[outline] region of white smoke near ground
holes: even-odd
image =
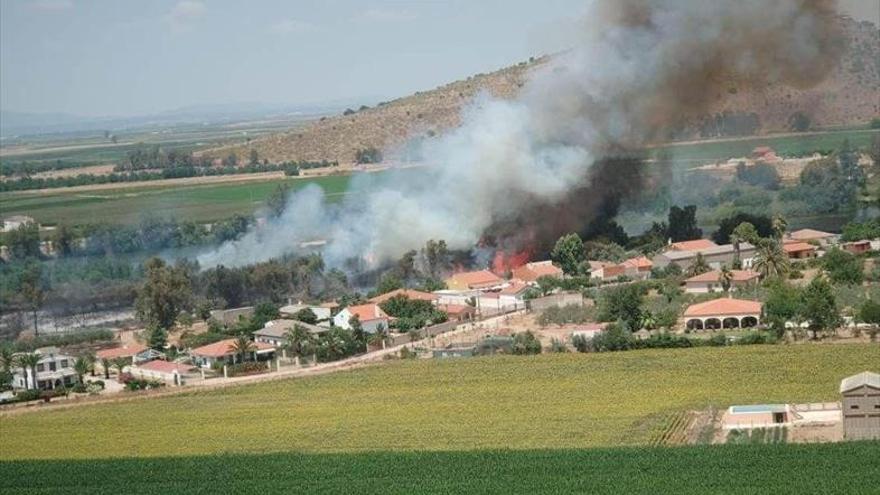
[[[433,239],[444,239],[451,249],[471,249],[495,222],[516,220],[525,203],[555,205],[571,200],[570,193],[590,185],[591,165],[608,154],[643,146],[669,129],[703,114],[732,87],[742,90],[766,84],[806,86],[818,83],[833,66],[839,46],[832,2],[801,0],[746,0],[705,2],[698,0],[608,0],[589,3],[579,35],[571,47],[534,71],[516,100],[500,100],[482,94],[465,108],[461,126],[425,144],[423,152],[430,164],[418,170],[356,175],[341,203],[329,204],[319,187],[310,186],[293,194],[280,218],[255,227],[244,236],[198,258],[202,267],[244,265],[296,252],[301,243],[321,238],[329,241],[322,253],[328,266],[340,266],[354,257],[373,267],[391,261]],[[602,195],[598,187],[588,193]]]

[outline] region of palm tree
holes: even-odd
[[[124,367],[130,364],[129,358],[117,357],[112,360],[112,366],[117,368],[118,376],[122,375]]]
[[[655,316],[649,311],[644,311],[640,319],[639,324],[640,327],[646,330],[652,330],[656,328],[657,324],[657,320]]]
[[[104,373],[105,380],[109,380],[110,376],[110,369],[111,365],[110,361],[106,358],[102,358],[101,361],[102,366]]]
[[[88,365],[90,376],[95,377],[95,365],[97,361],[97,358],[95,354],[91,352],[87,352],[82,356]]]
[[[760,273],[764,278],[773,277],[781,277],[787,274],[790,269],[790,263],[779,242],[771,240],[767,240],[759,243],[753,264],[753,268]]]
[[[777,239],[782,239],[786,231],[788,226],[787,221],[782,215],[777,214],[772,217],[772,227],[774,235]]]
[[[236,338],[232,345],[233,351],[241,357],[241,362],[244,362],[249,354],[255,350],[255,344],[251,341],[247,335],[241,335]]]
[[[311,334],[305,326],[299,324],[295,324],[292,329],[286,333],[287,347],[295,357],[300,358],[310,353],[310,352],[313,347],[313,339]]]
[[[725,293],[728,293],[732,285],[733,279],[734,277],[732,271],[725,265],[722,269],[720,273],[719,280],[721,284],[722,288]]]
[[[383,324],[379,324],[377,327],[375,332],[369,337],[368,342],[371,345],[384,347],[388,334],[387,330]]]
[[[28,377],[28,370],[31,370],[32,384],[35,390],[38,386],[36,368],[41,358],[40,354],[33,352],[18,355],[17,362],[18,366],[22,368],[25,381],[25,388],[29,390]]]
[[[78,379],[78,383],[84,383],[83,378],[85,374],[89,372],[89,362],[84,356],[76,357],[73,367],[77,375]]]
[[[702,254],[703,253],[698,252],[694,260],[694,261],[688,269],[688,276],[695,276],[710,271],[711,269]]]

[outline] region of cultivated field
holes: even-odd
[[[673,493],[686,495],[716,493],[749,495],[763,493],[803,495],[809,493],[856,495],[874,493],[880,484],[880,442],[842,444],[725,446],[673,448],[452,452],[374,452],[354,454],[316,454],[221,455],[197,457],[84,461],[0,462],[1,492],[12,494],[57,493],[119,494],[164,493],[277,493],[430,494],[469,493],[542,494],[546,493],[635,494]]]
[[[672,412],[733,404],[835,401],[840,378],[878,366],[880,346],[873,344],[839,345],[754,346],[642,351],[586,355],[582,354],[494,357],[443,361],[427,360],[393,362],[355,371],[170,396],[1,416],[3,440],[0,444],[0,459],[82,459],[192,455],[226,453],[408,451],[500,449],[560,449],[651,444],[660,422]]]

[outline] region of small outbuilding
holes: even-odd
[[[761,404],[759,405],[740,405],[732,406],[724,413],[722,421],[724,429],[740,429],[765,428],[790,425],[793,416],[790,407],[786,404]]]
[[[843,379],[840,385],[844,438],[848,440],[857,440],[880,439],[880,374],[866,371],[862,373]]]

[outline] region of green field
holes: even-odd
[[[716,405],[837,400],[839,379],[854,373],[879,367],[880,345],[832,345],[754,346],[641,351],[617,353],[494,357],[444,361],[429,360],[399,361],[354,371],[162,397],[0,417],[3,432],[0,460],[27,459],[150,457],[227,453],[403,451],[427,451],[489,449],[563,449],[650,444],[667,413]]]
[[[328,176],[311,179],[286,179],[205,185],[171,186],[149,186],[74,192],[57,189],[46,190],[40,193],[0,193],[0,210],[5,215],[19,214],[32,216],[40,223],[49,225],[64,223],[71,225],[102,222],[123,224],[137,222],[146,214],[203,222],[207,222],[225,219],[235,214],[249,215],[263,205],[267,197],[282,183],[288,183],[295,190],[310,184],[316,184],[324,189],[331,200],[342,198],[350,181],[350,176]]]
[[[280,493],[418,494],[483,493],[524,494],[567,493],[616,494],[751,494],[763,493],[804,495],[810,493],[855,495],[877,493],[880,482],[880,442],[836,444],[692,447],[678,448],[453,452],[381,452],[313,455],[295,454],[245,455],[240,454],[196,457],[83,461],[0,462],[0,493],[19,494],[65,493],[111,494]]]
[[[798,155],[819,150],[836,150],[840,148],[844,140],[848,139],[854,148],[867,148],[874,136],[880,134],[880,128],[872,130],[845,130],[772,137],[773,136],[701,143],[675,144],[661,146],[655,149],[668,151],[676,161],[684,162],[726,160],[732,158],[750,156],[753,149],[759,146],[770,146],[780,155]]]

